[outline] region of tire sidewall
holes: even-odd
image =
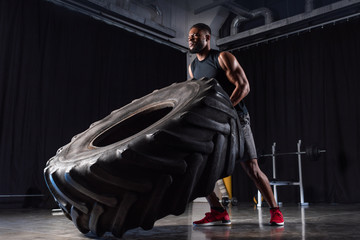
[[[115,150],[122,151],[132,142],[141,137],[153,135],[158,129],[164,129],[171,119],[175,119],[181,116],[187,109],[189,105],[193,105],[195,100],[199,100],[198,94],[201,94],[201,85],[205,82],[197,80],[189,80],[185,82],[173,84],[167,87],[153,92],[141,98],[135,100],[121,108],[113,111],[107,116],[101,120],[94,123],[85,131],[73,137],[72,141],[58,150],[54,160],[56,159],[63,164],[71,164],[84,160],[90,161],[95,160],[101,155],[106,152]],[[142,112],[157,109],[163,107],[172,107],[172,110],[162,118],[135,134],[126,138],[109,145],[101,147],[97,147],[93,145],[94,140],[103,133],[109,130],[116,125]],[[177,94],[173,95],[175,91]]]

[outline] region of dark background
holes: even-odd
[[[69,142],[72,136],[86,129],[91,123],[104,117],[112,111],[158,88],[164,87],[172,83],[186,80],[186,54],[167,46],[156,43],[148,39],[41,0],[14,1],[0,1],[0,194],[20,194],[39,192],[49,195],[43,179],[43,170],[47,160],[54,155],[57,149]],[[296,143],[300,138],[304,146],[315,145],[327,151],[315,162],[303,160],[305,202],[331,202],[348,203],[360,201],[359,187],[360,107],[359,92],[360,20],[355,19],[260,45],[233,51],[245,70],[251,85],[251,91],[246,100],[252,119],[252,125],[257,147],[267,153],[271,151],[271,145],[275,141],[279,152],[296,151]],[[254,186],[238,165],[234,174],[234,194],[241,202],[250,202],[257,192]],[[278,157],[278,177],[285,179],[294,179],[298,178],[296,157]],[[280,187],[279,200],[285,202],[298,202],[298,187]],[[0,198],[0,207],[20,204],[22,199]],[[271,176],[271,159],[265,159],[259,164],[267,175]],[[43,205],[53,200],[47,198]]]
[[[40,192],[48,194],[43,177],[43,170],[47,160],[55,154],[58,148],[68,143],[74,135],[87,129],[91,123],[104,117],[114,110],[157,89],[167,86],[174,82],[186,81],[186,53],[179,51],[80,14],[41,0],[0,1],[0,194],[19,194]],[[3,207],[21,199],[0,198]]]
[[[266,153],[271,153],[271,144],[276,142],[278,152],[296,152],[297,142],[300,138],[305,151],[305,146],[315,145],[322,149],[326,149],[326,154],[322,154],[319,161],[314,162],[302,159],[305,202],[336,202],[347,203],[360,201],[360,182],[359,178],[360,168],[360,85],[359,81],[360,67],[360,19],[354,20],[330,25],[299,34],[274,41],[236,51],[234,53],[246,72],[251,86],[251,91],[246,100],[252,119],[252,127],[258,149]],[[280,179],[289,180],[298,180],[297,156],[277,157],[277,175]],[[279,187],[279,201],[299,201],[299,187]],[[246,181],[243,174],[239,174],[236,180],[239,186],[237,196],[254,196],[257,192],[253,185],[244,185],[240,183]],[[262,159],[261,167],[271,178],[271,158]]]

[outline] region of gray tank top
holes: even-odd
[[[218,57],[221,52],[216,50],[211,49],[208,56],[204,60],[200,61],[196,57],[191,64],[191,70],[195,79],[199,79],[203,77],[214,78],[218,81],[221,86],[230,97],[234,89],[234,85],[230,82],[226,76],[225,71],[221,67],[218,61]],[[247,114],[248,112],[244,102],[242,101],[234,108],[241,114]]]

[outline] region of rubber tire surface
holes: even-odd
[[[71,142],[59,149],[56,155],[48,161],[44,173],[46,183],[55,200],[64,213],[84,235],[90,231],[100,237],[108,231],[119,238],[124,232],[132,228],[141,227],[146,230],[151,229],[155,221],[170,214],[178,215],[184,212],[188,203],[196,198],[209,195],[213,190],[217,180],[231,175],[236,161],[242,156],[243,144],[239,119],[227,95],[215,79],[190,80],[180,83],[176,83],[151,93],[113,112],[102,120],[94,123],[85,131],[73,137]]]

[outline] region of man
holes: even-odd
[[[233,54],[226,52],[221,52],[211,49],[210,44],[211,31],[210,27],[203,23],[199,23],[192,26],[189,32],[188,41],[190,53],[196,53],[196,59],[190,64],[188,69],[190,77],[198,79],[204,77],[215,78],[226,92],[229,94],[231,102],[237,111],[239,116],[244,135],[245,143],[245,152],[249,157],[240,163],[244,169],[260,191],[270,206],[271,219],[269,224],[278,226],[284,225],[283,216],[276,202],[267,177],[259,168],[257,160],[256,148],[250,126],[250,118],[246,106],[242,100],[250,91],[249,83],[247,79],[244,71]],[[220,203],[218,198],[214,192],[206,197],[212,211],[202,219],[193,223],[198,226],[219,225],[230,225],[231,221],[227,212]]]

